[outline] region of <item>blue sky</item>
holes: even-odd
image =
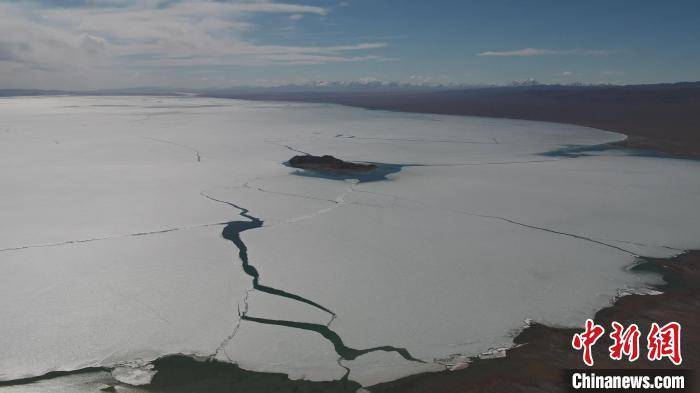
[[[700,80],[700,1],[438,1],[398,0],[292,1],[239,0],[219,1],[195,0],[37,0],[33,1],[0,1],[0,88],[90,88],[146,86],[204,87],[238,85],[269,85],[315,81],[383,80],[417,83],[502,83],[531,78],[550,83],[589,82],[644,83]]]

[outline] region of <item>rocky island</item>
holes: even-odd
[[[377,165],[373,164],[367,164],[355,163],[341,160],[330,155],[319,156],[307,155],[298,155],[293,157],[288,161],[288,165],[295,168],[327,172],[368,172],[377,168]]]

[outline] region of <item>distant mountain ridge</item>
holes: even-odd
[[[273,86],[237,86],[209,88],[146,87],[112,88],[108,89],[83,90],[39,89],[0,89],[0,96],[69,95],[186,95],[221,96],[228,94],[283,93],[339,93],[404,92],[432,92],[469,90],[496,91],[515,88],[519,91],[533,90],[606,89],[646,90],[663,89],[677,89],[700,88],[700,82],[686,82],[628,85],[602,84],[591,84],[575,82],[565,84],[553,83],[542,83],[534,79],[529,79],[514,81],[504,85],[485,84],[425,83],[409,83],[368,79],[363,79],[355,81],[310,81],[302,83]]]

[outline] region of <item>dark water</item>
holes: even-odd
[[[262,227],[265,222],[257,217],[251,215],[247,209],[230,202],[217,199],[202,193],[202,195],[210,200],[228,205],[238,210],[240,216],[246,219],[245,221],[232,221],[227,223],[222,232],[222,237],[232,242],[238,250],[238,257],[241,262],[244,272],[253,279],[253,286],[256,290],[278,296],[284,297],[305,303],[325,311],[334,316],[336,315],[327,308],[315,302],[300,296],[288,292],[263,285],[259,283],[260,279],[260,274],[256,268],[249,263],[248,250],[247,245],[241,240],[240,233],[245,231]]]
[[[620,147],[609,144],[600,144],[596,145],[564,145],[557,149],[542,153],[540,155],[548,157],[558,157],[573,158],[592,155],[588,153],[612,150],[620,150]]]
[[[4,381],[0,380],[0,387],[5,386],[23,385],[27,384],[27,385],[44,380],[51,379],[80,374],[84,374],[102,372],[109,372],[110,370],[105,367],[87,367],[82,369],[67,371],[52,371],[42,375],[38,376]]]
[[[228,223],[224,228],[222,232],[222,237],[232,242],[239,250],[238,255],[245,273],[253,279],[253,286],[256,290],[278,296],[284,297],[305,303],[334,315],[336,315],[331,310],[313,301],[297,295],[288,292],[263,285],[259,283],[260,275],[257,269],[249,263],[248,252],[247,247],[240,237],[240,233],[248,230],[262,227],[264,222],[260,219],[250,215],[248,210],[232,203],[227,203],[240,210],[240,215],[249,221],[233,221]]]
[[[220,200],[204,195],[209,199],[232,206],[240,211],[239,215],[247,220],[243,221],[231,221],[224,228],[221,236],[232,242],[238,250],[238,257],[241,262],[244,272],[252,278],[254,289],[273,295],[287,298],[307,304],[327,312],[335,318],[336,314],[329,309],[314,301],[292,293],[260,284],[260,273],[249,261],[247,245],[241,239],[240,234],[245,231],[262,227],[264,222],[259,218],[251,215],[247,209],[230,202]],[[282,326],[316,332],[332,343],[338,355],[345,360],[352,360],[364,354],[377,351],[395,352],[407,360],[421,362],[421,360],[415,358],[404,348],[389,346],[382,346],[365,349],[355,349],[346,346],[339,335],[332,330],[326,325],[293,321],[259,318],[247,315],[247,311],[240,316],[242,320],[258,323]]]
[[[594,145],[564,145],[557,149],[541,153],[538,155],[549,157],[572,158],[600,155],[599,153],[608,151],[617,153],[624,156],[642,157],[679,159],[679,157],[652,150],[638,149],[622,147],[614,143],[609,143]],[[684,157],[682,159],[689,159]]]
[[[389,346],[382,346],[365,349],[356,349],[348,347],[344,344],[340,336],[325,325],[309,323],[281,320],[276,320],[252,317],[245,315],[241,319],[255,322],[288,327],[317,332],[333,344],[336,352],[343,360],[353,360],[362,355],[372,352],[378,351],[391,352],[395,352],[402,356],[404,359],[424,363],[424,362],[413,357],[406,349]]]

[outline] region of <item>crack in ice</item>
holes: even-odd
[[[67,245],[87,243],[121,238],[132,237],[161,234],[183,230],[209,227],[214,226],[222,226],[227,224],[227,222],[219,222],[215,223],[187,226],[175,227],[158,230],[137,232],[115,235],[111,235],[81,239],[77,239],[51,243],[39,244],[34,244],[11,247],[0,249],[1,252],[15,251],[36,248],[41,248],[62,246]]]
[[[463,210],[430,205],[420,201],[391,194],[373,192],[365,190],[354,190],[357,192],[373,194],[397,198],[403,200],[419,204],[424,206],[466,215],[497,220],[528,228],[570,237],[590,242],[614,249],[626,253],[635,257],[639,257],[639,255],[629,250],[605,242],[591,237],[560,231],[554,229],[532,225],[528,224],[504,217],[492,215],[477,213]]]
[[[308,304],[333,315],[333,311],[313,301],[292,293],[260,284],[260,275],[257,269],[249,263],[247,247],[240,237],[240,233],[247,230],[259,228],[263,226],[263,220],[249,214],[249,210],[230,202],[214,198],[203,192],[200,194],[208,199],[234,207],[240,211],[239,215],[247,219],[249,221],[232,221],[227,224],[222,232],[222,236],[233,243],[239,249],[239,258],[241,261],[244,272],[253,279],[253,286],[256,290],[278,296],[284,297]]]
[[[278,146],[283,147],[290,151],[300,153],[308,156],[312,155],[310,153],[294,148],[289,145],[283,144],[270,140],[265,140],[265,142],[271,143]]]
[[[241,303],[237,304],[238,314],[239,318],[231,333],[223,340],[216,349],[214,353],[209,358],[216,358],[221,352],[231,363],[234,360],[227,353],[225,348],[235,337],[240,327],[243,315],[244,315],[248,312],[249,306],[248,300],[251,291],[253,291],[253,288],[251,288],[246,291],[244,299],[243,298],[244,307],[242,312],[240,308],[240,304]]]
[[[282,326],[304,330],[317,332],[329,341],[334,347],[337,354],[345,360],[353,360],[368,353],[380,351],[387,352],[395,352],[405,359],[411,361],[421,363],[426,363],[425,361],[415,358],[404,348],[389,346],[381,346],[364,349],[357,349],[346,346],[343,342],[340,336],[326,325],[294,321],[282,320],[278,320],[254,317],[242,314],[241,319],[258,323]]]
[[[310,196],[306,195],[274,191],[263,189],[262,187],[256,186],[254,189],[261,192],[280,195],[287,196],[295,197],[305,199],[315,200],[328,202],[336,204],[339,203],[337,200],[333,200],[329,199]],[[243,187],[252,188],[254,187],[248,185],[244,185]]]
[[[367,140],[395,141],[415,142],[428,143],[446,143],[469,144],[498,144],[498,141],[494,140],[490,142],[478,141],[451,140],[445,139],[423,139],[401,138],[391,138],[369,137],[359,137],[354,135],[342,134],[338,134],[333,137],[338,138]]]
[[[201,162],[201,160],[202,156],[198,150],[190,146],[171,141],[163,139],[154,138],[145,136],[142,136],[142,138],[147,139],[154,141],[173,145],[187,149],[193,152],[194,152],[195,156],[197,162]]]
[[[350,369],[340,364],[340,359],[353,360],[365,354],[378,351],[395,352],[407,360],[421,363],[425,362],[412,356],[407,349],[393,346],[381,346],[364,349],[357,349],[346,346],[339,335],[329,327],[335,321],[337,314],[329,309],[313,301],[291,293],[259,284],[260,275],[256,268],[249,263],[247,247],[240,237],[240,233],[247,230],[262,228],[263,220],[250,214],[249,210],[231,202],[215,198],[202,191],[200,195],[210,200],[231,206],[239,210],[239,215],[249,221],[232,221],[227,224],[222,233],[222,237],[234,243],[239,251],[239,256],[244,272],[253,279],[253,288],[248,290],[244,299],[244,311],[238,310],[239,319],[233,330],[220,344],[212,356],[215,357],[222,352],[231,362],[231,359],[225,351],[226,345],[236,336],[242,320],[264,324],[281,326],[316,332],[320,334],[334,346],[336,352],[339,356],[338,364],[346,370],[345,379],[349,375]],[[331,319],[325,325],[313,323],[252,317],[248,315],[249,308],[248,297],[252,289],[278,296],[289,298],[310,305],[327,312],[331,315]],[[335,201],[337,206],[343,203],[345,195],[351,191],[347,191]],[[248,181],[243,187],[251,188]]]

